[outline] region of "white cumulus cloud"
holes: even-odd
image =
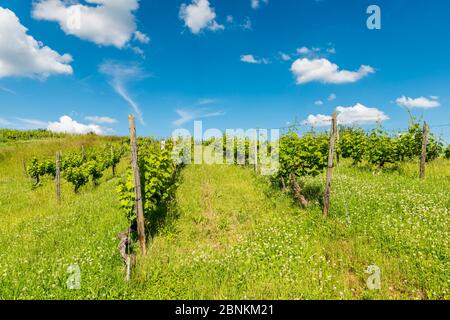
[[[305,121],[303,121],[303,124],[308,125],[315,127],[327,126],[330,125],[331,121],[331,116],[330,116],[319,114],[315,115],[309,115]]]
[[[305,54],[304,55],[309,53],[312,51],[308,48],[306,47],[302,47],[297,49],[297,53],[301,54]]]
[[[33,6],[32,15],[35,19],[42,20],[54,21],[59,23],[60,27],[66,34],[75,36],[98,44],[107,46],[112,45],[118,48],[124,48],[134,35],[139,42],[148,43],[149,38],[141,32],[136,35],[136,18],[134,13],[139,7],[139,0],[84,0],[88,5],[59,0],[37,0]]]
[[[268,60],[264,58],[257,58],[251,54],[241,55],[240,60],[241,62],[253,64],[268,64],[270,63],[269,60]]]
[[[268,4],[269,1],[267,0],[251,0],[251,6],[253,9],[257,9],[259,8],[261,3]]]
[[[427,109],[437,107],[441,106],[438,100],[438,97],[434,96],[429,99],[425,97],[413,98],[402,96],[396,100],[396,102],[399,106],[403,106],[411,108],[422,108]]]
[[[338,124],[346,125],[359,124],[369,124],[384,121],[390,119],[385,113],[381,111],[376,108],[367,107],[359,103],[354,106],[346,107],[340,106],[336,108],[337,116],[337,120]],[[326,126],[330,125],[331,121],[331,116],[319,114],[317,115],[309,115],[307,119],[302,123],[316,127]]]
[[[295,76],[297,84],[304,84],[309,82],[318,81],[324,83],[328,83],[339,84],[356,82],[370,74],[376,72],[372,67],[365,65],[361,66],[358,71],[354,71],[340,70],[339,66],[326,59],[315,59],[301,58],[303,59],[298,59],[291,65],[291,71]]]
[[[223,30],[224,26],[216,22],[216,14],[214,8],[211,7],[208,0],[193,0],[191,4],[182,4],[180,8],[179,15],[180,19],[184,21],[186,27],[190,29],[192,33],[197,34],[206,28],[212,31]]]
[[[73,73],[73,68],[68,64],[72,61],[72,57],[68,54],[61,55],[47,46],[36,40],[31,36],[27,34],[28,29],[21,24],[17,16],[11,10],[0,7],[0,78],[12,76],[21,76],[43,78],[44,79],[53,74],[64,74],[69,75]]]
[[[60,116],[59,121],[55,122],[50,122],[47,127],[47,131],[48,130],[52,132],[63,133],[86,134],[90,133],[94,133],[98,135],[102,135],[106,134],[106,133],[111,130],[103,128],[98,125],[94,124],[83,124],[78,122],[74,120],[70,117],[65,115],[61,117]]]

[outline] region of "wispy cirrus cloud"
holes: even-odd
[[[2,91],[6,92],[10,94],[16,95],[16,92],[8,88],[1,86],[0,87],[0,91]]]
[[[195,110],[189,109],[177,109],[176,112],[179,116],[180,118],[174,121],[172,125],[179,126],[180,126],[188,122],[205,118],[216,117],[225,115],[225,112],[221,111],[212,111],[208,109],[204,108],[199,109]]]
[[[13,118],[18,121],[22,124],[21,127],[23,129],[42,129],[47,127],[48,124],[49,123],[44,121],[36,119],[23,118],[15,117],[17,118]]]
[[[8,127],[13,124],[8,120],[0,117],[0,126],[7,127]]]
[[[145,122],[143,118],[143,114],[139,105],[132,97],[127,88],[129,82],[138,80],[142,79],[146,77],[142,69],[138,64],[131,63],[120,63],[112,61],[107,61],[99,66],[99,71],[103,74],[109,77],[109,82],[112,87],[118,95],[122,97],[130,106],[136,114],[138,119],[141,123],[141,124],[145,125]]]
[[[86,116],[85,119],[86,120],[96,124],[113,124],[117,123],[117,120],[113,118],[105,116]]]
[[[217,103],[218,101],[217,99],[209,98],[201,98],[203,99],[199,99],[196,104],[199,105],[207,105]]]

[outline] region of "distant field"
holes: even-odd
[[[106,171],[98,187],[89,182],[77,195],[65,181],[62,185],[62,205],[56,205],[54,182],[49,178],[35,189],[24,172],[23,161],[35,156],[53,156],[57,150],[66,151],[103,144],[109,140],[92,136],[0,144],[0,299],[295,299],[450,299],[450,227],[450,160],[438,159],[427,165],[427,178],[421,182],[417,177],[418,163],[404,163],[395,171],[372,171],[363,166],[353,167],[345,160],[335,169],[330,219],[323,219],[320,204],[325,176],[321,174],[313,178],[304,178],[305,195],[313,202],[307,209],[301,209],[291,196],[273,187],[266,177],[256,176],[251,167],[188,165],[181,173],[180,182],[164,223],[159,229],[144,259],[139,260],[129,283],[124,282],[124,266],[117,249],[119,232],[127,228],[127,218],[120,209],[116,191],[117,181],[124,174],[128,159],[123,159],[118,168],[118,178]],[[78,264],[81,271],[81,289],[67,290],[68,266]],[[381,270],[381,289],[372,291],[367,287],[368,267],[374,265]]]

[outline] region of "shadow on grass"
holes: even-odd
[[[301,189],[301,193],[304,197],[309,203],[317,203],[321,206],[323,206],[324,186],[318,182],[307,179],[305,180],[300,178],[297,180]],[[285,193],[290,195],[295,200],[294,192],[291,181],[285,179],[283,184],[280,179],[280,181],[271,180],[272,188],[271,188],[274,192],[281,189]],[[270,195],[268,192],[267,194],[269,197]]]
[[[181,174],[183,167],[177,168],[177,170],[173,178],[173,182],[172,187],[169,194],[168,200],[163,203],[155,210],[150,214],[146,215],[146,236],[152,238],[161,233],[174,232],[174,223],[179,217],[179,213],[176,196],[176,192],[178,188],[178,186],[182,183]]]
[[[304,196],[310,203],[315,202],[320,203],[318,204],[322,207],[323,205],[324,187],[323,185],[316,182],[312,182],[311,181],[307,182],[301,182],[302,192]]]

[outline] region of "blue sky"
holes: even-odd
[[[305,129],[312,123],[321,127],[336,108],[340,107],[342,123],[372,126],[378,118],[388,130],[406,128],[408,119],[407,106],[415,116],[424,116],[435,132],[450,142],[450,126],[440,126],[450,123],[450,26],[448,22],[449,2],[444,0],[427,1],[301,0],[271,0],[265,1],[239,0],[123,0],[117,7],[107,8],[100,15],[81,16],[81,25],[74,31],[68,31],[60,12],[67,14],[70,4],[57,0],[26,1],[22,0],[0,1],[0,73],[0,127],[32,128],[39,127],[61,128],[77,126],[100,128],[103,133],[127,134],[127,115],[138,108],[142,115],[137,128],[141,135],[167,136],[179,126],[192,130],[194,119],[202,119],[206,128],[283,128],[288,122],[310,120]],[[366,11],[371,3],[381,7],[381,30],[369,30],[365,24],[369,16]],[[37,47],[22,47],[18,41],[26,32],[11,33],[6,27],[20,29],[19,24],[27,28],[26,34],[41,42]],[[103,5],[103,0],[77,1],[87,10]],[[43,49],[42,44],[55,54],[35,52]],[[58,122],[63,115],[70,117],[70,122]],[[113,24],[101,24],[113,16]]]

